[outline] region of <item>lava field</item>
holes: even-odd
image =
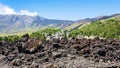
[[[81,39],[73,38],[69,40],[63,39],[62,40],[54,39],[48,41],[44,40],[41,40],[36,38],[32,38],[22,39],[18,41],[13,42],[1,41],[0,42],[0,68],[120,68],[120,40],[106,39],[100,39],[97,37],[93,38],[95,39],[87,39],[83,38]]]

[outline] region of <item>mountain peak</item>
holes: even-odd
[[[73,21],[61,20],[54,20],[43,18],[45,17],[35,16],[22,15],[12,14],[0,14],[0,33],[11,33],[15,32],[29,30],[34,29],[38,28],[36,29],[46,27],[51,27],[64,28],[64,26],[66,26],[70,25]],[[53,25],[51,26],[48,25]]]

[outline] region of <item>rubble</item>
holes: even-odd
[[[0,40],[0,44],[2,44],[0,47],[0,68],[86,68],[90,67],[97,68],[119,68],[120,66],[120,40],[119,40],[101,39],[97,37],[93,39],[87,39],[83,38],[77,39],[79,38],[73,38],[69,40],[64,39],[58,40],[60,39],[44,40],[44,41],[37,38],[30,38],[26,35],[21,41],[11,42],[13,43],[7,42],[1,42]],[[24,39],[25,41],[23,41]],[[25,39],[26,37],[26,40]]]

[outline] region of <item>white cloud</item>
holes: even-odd
[[[36,12],[31,12],[27,10],[21,10],[18,12],[16,12],[13,8],[9,8],[11,7],[5,5],[1,3],[0,4],[0,14],[15,14],[22,15],[35,16],[39,14]]]
[[[27,10],[21,10],[19,14],[23,15],[27,15],[32,16],[38,15],[38,13],[36,12],[31,12]]]

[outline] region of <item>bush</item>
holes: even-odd
[[[45,39],[45,35],[44,37],[45,34],[51,35],[57,33],[55,32],[60,32],[62,30],[58,29],[55,29],[51,28],[47,29],[49,28],[41,30],[40,31],[34,32],[31,34],[30,33],[30,37],[36,37],[41,39]]]
[[[12,35],[8,36],[0,37],[0,41],[1,40],[12,42],[16,41],[21,39],[21,37],[16,35]]]

